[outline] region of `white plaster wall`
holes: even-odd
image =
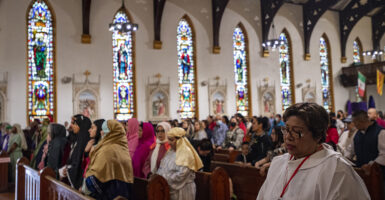
[[[152,49],[153,35],[153,9],[151,0],[126,0],[126,6],[130,13],[134,22],[139,24],[139,29],[136,34],[136,68],[137,108],[139,120],[146,120],[145,87],[149,78],[160,72],[163,76],[162,82],[170,81],[171,117],[177,118],[178,101],[177,91],[178,85],[177,72],[176,27],[182,16],[186,14],[191,18],[195,31],[196,44],[199,115],[201,119],[206,117],[209,113],[208,95],[207,86],[201,86],[201,81],[209,81],[214,82],[213,77],[221,76],[221,82],[227,82],[227,108],[228,114],[235,114],[235,94],[232,49],[232,33],[237,24],[241,22],[246,30],[249,42],[249,57],[252,110],[253,115],[259,115],[260,111],[258,97],[257,87],[265,77],[269,77],[269,83],[275,85],[276,91],[276,102],[277,112],[280,113],[281,104],[279,78],[279,61],[277,52],[271,52],[269,57],[261,58],[261,33],[260,6],[259,1],[247,0],[230,0],[227,9],[224,13],[220,30],[221,54],[212,54],[212,23],[211,2],[206,0],[170,0],[166,2],[163,15],[161,35],[163,46],[161,50]],[[78,79],[83,78],[82,73],[86,70],[93,72],[89,80],[96,81],[101,74],[101,85],[100,89],[101,101],[100,116],[109,119],[113,117],[112,74],[112,59],[111,34],[108,30],[108,26],[120,5],[121,0],[92,0],[90,24],[90,30],[92,38],[92,44],[81,44],[80,39],[82,30],[81,7],[81,1],[75,0],[49,0],[56,16],[56,55],[57,77],[57,117],[59,124],[69,120],[73,114],[72,93],[72,84],[62,84],[60,79],[66,76],[76,75]],[[345,64],[341,64],[340,57],[338,13],[331,11],[327,11],[315,27],[310,43],[311,61],[303,61],[303,45],[302,9],[299,5],[284,4],[277,14],[275,21],[277,35],[286,27],[290,35],[292,42],[295,83],[304,83],[309,78],[317,88],[317,102],[321,104],[320,83],[321,76],[319,66],[319,38],[325,32],[330,40],[331,47],[335,97],[335,109],[342,109],[349,98],[349,90],[342,87],[339,83],[337,76],[340,72],[341,67],[346,66],[351,62],[352,42],[358,36],[361,40],[365,50],[371,47],[370,18],[365,17],[356,25],[348,39],[347,54],[349,61]],[[26,124],[26,10],[30,2],[29,0],[1,0],[0,5],[0,73],[9,72],[8,97],[6,119],[12,123]],[[385,111],[384,97],[375,97],[377,105]],[[296,102],[302,101],[301,88],[296,88]],[[369,86],[368,93],[373,90]]]

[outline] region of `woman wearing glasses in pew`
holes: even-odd
[[[313,103],[299,103],[289,107],[285,112],[283,117],[287,127],[282,129],[285,143],[288,153],[274,158],[272,162],[265,181],[258,194],[257,200],[285,199],[286,200],[303,200],[316,199],[320,200],[341,199],[359,199],[361,200],[370,199],[367,189],[362,180],[347,161],[341,155],[333,150],[330,146],[324,143],[329,122],[329,117],[326,111],[323,107]]]
[[[186,131],[181,128],[172,128],[168,133],[168,140],[171,147],[162,160],[159,168],[156,174],[160,175],[166,179],[170,188],[170,200],[195,200],[196,188],[195,181],[195,173],[204,166],[198,154],[190,143],[186,137]]]

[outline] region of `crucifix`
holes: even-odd
[[[86,82],[88,82],[88,76],[92,75],[91,74],[91,72],[87,70],[82,74],[86,76]]]

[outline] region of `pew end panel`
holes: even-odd
[[[149,182],[148,181],[147,190],[148,200],[169,200],[170,198],[170,190],[167,181],[161,176],[156,174],[152,176]]]
[[[29,165],[29,161],[27,158],[23,157],[19,159],[18,160],[16,166],[16,179],[15,187],[16,185],[15,195],[15,199],[18,200],[24,200],[25,198],[25,188],[26,176],[25,172],[24,165]]]
[[[229,177],[227,173],[224,169],[220,167],[216,167],[213,172],[212,172],[210,181],[211,197],[210,199],[213,200],[230,200],[230,186],[229,181],[230,181]]]
[[[8,176],[9,176],[8,172],[8,168],[10,164],[10,158],[5,151],[1,151],[0,154],[0,192],[4,192],[8,191]]]
[[[211,186],[210,188],[211,173],[205,172],[199,172],[199,171],[195,173],[195,181],[194,179],[196,186],[196,200],[202,200],[207,199],[207,200],[211,199],[210,196]]]
[[[375,163],[371,166],[370,170],[370,174],[366,174],[364,170],[360,168],[355,168],[355,170],[358,174],[363,180],[366,186],[372,200],[381,200],[385,199],[384,193],[385,191],[383,191],[384,187],[383,182],[383,173],[380,166],[376,163]]]

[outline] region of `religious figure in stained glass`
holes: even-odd
[[[127,32],[123,32],[115,31],[112,35],[113,57],[113,70],[114,92],[114,114],[116,119],[121,121],[125,121],[133,117],[134,117],[135,106],[134,103],[135,93],[134,88],[134,70],[132,53],[133,51],[133,37],[131,31]],[[113,23],[126,23],[130,21],[126,10],[123,6],[114,16]]]
[[[331,111],[332,107],[332,102],[330,93],[330,89],[329,74],[330,66],[328,57],[329,53],[328,45],[325,38],[321,36],[320,41],[320,58],[321,78],[322,100],[322,104],[325,109],[329,112]]]
[[[179,69],[178,67],[179,87],[180,102],[179,109],[179,114],[182,119],[187,118],[191,118],[195,116],[196,104],[195,71],[196,70],[194,56],[194,50],[193,31],[191,26],[188,21],[183,17],[179,22],[177,29],[177,41],[178,61]]]
[[[283,110],[287,109],[290,105],[292,105],[291,82],[291,78],[292,78],[290,74],[291,69],[290,68],[290,61],[291,63],[290,56],[290,49],[289,45],[290,43],[287,36],[284,31],[282,32],[279,37],[283,42],[281,43],[279,47],[279,51],[280,71],[280,80],[282,99],[282,108]]]
[[[361,62],[361,52],[362,54],[361,50],[362,51],[359,41],[357,40],[358,38],[353,42],[353,63],[356,64],[360,64]]]
[[[28,50],[28,108],[29,121],[33,121],[35,119],[42,119],[47,118],[53,121],[55,117],[55,111],[54,98],[55,100],[54,87],[55,72],[54,63],[54,25],[52,13],[45,0],[36,0],[32,1],[30,10],[28,10],[27,32],[28,42],[27,40]]]
[[[234,30],[233,35],[233,48],[234,70],[235,75],[236,95],[236,106],[237,112],[245,116],[249,116],[249,109],[248,78],[248,64],[246,59],[247,54],[247,50],[246,48],[248,44],[245,38],[245,34],[243,30],[239,24]]]

